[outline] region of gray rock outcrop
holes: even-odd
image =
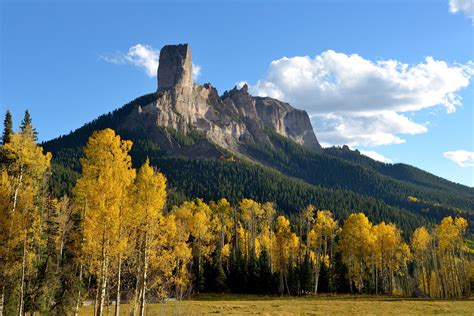
[[[265,127],[302,145],[317,151],[321,150],[306,112],[294,108],[289,104],[270,98],[254,97],[248,93],[248,88],[245,84],[241,89],[235,88],[219,97],[217,90],[210,84],[201,85],[193,83],[191,53],[188,44],[168,45],[162,48],[160,55],[158,73],[158,97],[156,101],[138,109],[128,117],[126,124],[127,128],[131,128],[138,123],[140,127],[146,129],[149,133],[153,133],[153,127],[171,128],[183,134],[187,134],[194,130],[204,134],[209,142],[233,152],[245,153],[247,146],[251,144],[255,145],[272,146],[268,136],[264,131]],[[156,137],[164,138],[157,133]],[[158,141],[162,145],[163,139]],[[204,148],[201,143],[199,148]]]

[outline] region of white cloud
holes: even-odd
[[[474,21],[474,1],[472,0],[449,0],[449,11],[454,14],[459,13],[457,12],[462,12],[468,16],[468,17]]]
[[[201,66],[197,65],[196,66],[193,62],[192,64],[192,69],[193,79],[196,80],[200,76],[201,72]]]
[[[159,50],[156,50],[151,47],[147,45],[138,44],[129,48],[127,54],[119,53],[114,56],[103,56],[102,58],[106,61],[110,63],[117,64],[131,64],[143,69],[144,69],[149,77],[155,77],[157,74],[158,63],[159,57]]]
[[[469,85],[469,81],[473,73],[472,62],[465,65],[450,65],[444,61],[428,57],[421,63],[414,65],[405,64],[395,60],[370,61],[356,54],[349,55],[328,50],[312,58],[307,56],[285,57],[271,62],[266,78],[260,80],[250,88],[252,93],[262,96],[269,96],[289,102],[296,107],[304,109],[312,116],[318,136],[324,144],[342,144],[372,146],[405,142],[398,134],[415,134],[427,132],[425,125],[414,122],[401,113],[412,112],[442,104],[450,114],[461,106],[461,98],[458,94],[459,90]]]
[[[365,151],[361,150],[360,152],[361,154],[378,161],[386,163],[391,163],[392,161],[391,159],[387,158],[381,154],[374,151]]]
[[[148,45],[137,44],[129,48],[126,54],[122,53],[118,53],[113,56],[101,56],[101,58],[110,63],[115,64],[131,64],[140,68],[144,69],[149,77],[156,77],[159,63],[159,55],[160,51]],[[196,80],[201,73],[202,67],[193,63],[193,79]]]
[[[385,112],[365,113],[350,113],[338,112],[313,115],[312,119],[313,125],[317,131],[317,137],[325,143],[329,145],[369,146],[375,146],[393,144],[400,144],[406,141],[395,134],[408,134],[413,135],[427,132],[427,126],[414,122],[405,116],[392,111]]]
[[[244,81],[240,81],[236,83],[236,87],[239,89],[240,89],[245,85],[249,86],[248,85],[248,82]]]
[[[452,151],[444,152],[443,155],[446,158],[454,162],[460,166],[463,167],[474,167],[474,152],[470,151],[462,150],[455,150],[457,151]]]

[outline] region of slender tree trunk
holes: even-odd
[[[318,271],[316,275],[315,284],[315,293],[313,294],[317,294],[318,291],[319,279],[320,272]]]
[[[14,195],[13,204],[12,213],[15,213],[17,204],[18,196],[19,191],[22,183],[23,175],[23,168],[24,167],[20,166],[20,173],[17,186],[16,186]]]
[[[423,258],[422,256],[421,268],[422,280],[423,292],[426,293],[427,293],[427,284],[425,276],[426,276],[426,271]]]
[[[359,294],[362,292],[363,278],[362,279],[363,273],[362,266],[362,262],[360,262],[359,280],[358,285],[358,290]]]
[[[320,268],[319,265],[320,265],[317,261],[315,271],[315,281],[314,294],[316,295],[318,290],[319,276],[320,272]],[[318,260],[317,258],[316,260]]]
[[[100,287],[99,302],[97,308],[97,314],[98,316],[102,316],[103,314],[103,309],[106,296],[107,280],[107,266],[108,264],[105,249],[105,243],[104,241],[102,252],[102,257],[101,278]]]
[[[272,236],[273,236],[272,232],[273,228],[271,226],[270,228],[270,252],[269,256],[270,262],[270,272],[272,276],[273,274],[273,242]]]
[[[27,240],[27,236],[25,236],[23,243],[22,265],[21,279],[20,282],[20,300],[18,306],[18,312],[19,316],[22,316],[24,313],[24,292],[25,282],[26,262],[26,252]]]
[[[146,300],[146,287],[148,264],[148,236],[146,233],[145,238],[144,259],[143,273],[142,278],[142,284],[141,289],[142,287],[142,292],[140,312],[140,316],[144,316],[145,314]]]
[[[118,263],[118,274],[116,299],[115,310],[115,314],[116,316],[120,315],[120,299],[121,291],[120,293],[121,287],[121,271],[122,259],[121,254],[119,254]]]
[[[98,284],[95,297],[94,304],[94,316],[97,316],[97,309],[99,297],[100,288],[100,284]],[[90,285],[90,282],[89,283]]]
[[[283,271],[280,271],[279,276],[279,294],[282,295],[284,294],[284,282]]]
[[[375,285],[376,295],[378,295],[378,269],[379,268],[375,267]]]
[[[5,289],[5,285],[2,285],[2,289],[0,299],[0,316],[3,316],[4,305]],[[2,282],[4,282],[3,280]]]
[[[83,269],[83,265],[81,262],[80,266],[79,277],[79,283],[80,283],[77,296],[76,304],[74,312],[74,316],[77,316],[78,314],[79,309],[81,301],[81,293],[82,279]]]

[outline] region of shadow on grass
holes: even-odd
[[[422,302],[434,302],[439,301],[439,302],[462,301],[474,301],[474,297],[455,299],[449,299],[431,298],[427,299],[423,298],[418,298],[382,295],[368,295],[364,294],[360,295],[356,294],[325,294],[311,295],[295,296],[263,295],[239,294],[219,293],[208,293],[196,295],[187,300],[202,301],[255,301],[288,300],[309,300],[313,301],[322,300],[332,300],[336,301],[340,300],[345,301],[372,301],[395,302],[407,301]]]

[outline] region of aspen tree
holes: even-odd
[[[326,211],[317,211],[316,218],[314,221],[314,225],[309,234],[309,241],[310,249],[313,250],[315,259],[314,294],[317,294],[319,281],[319,274],[323,263],[330,272],[333,258],[334,240],[339,229],[337,223],[330,211],[324,210]]]
[[[363,284],[366,277],[366,270],[370,257],[371,232],[370,231],[372,225],[366,216],[362,213],[353,213],[346,219],[342,228],[340,242],[339,246],[342,253],[342,260],[348,269],[348,276],[350,283],[351,293],[352,291],[352,282],[356,285],[359,293],[362,293]]]
[[[76,184],[74,191],[76,201],[86,209],[84,221],[84,237],[83,250],[87,257],[87,263],[91,273],[97,275],[99,281],[96,313],[100,316],[103,314],[107,287],[111,272],[112,261],[117,258],[117,296],[116,313],[119,313],[120,289],[120,279],[122,258],[121,257],[127,242],[123,232],[123,221],[127,216],[130,187],[135,176],[135,171],[132,167],[129,152],[132,145],[132,141],[122,141],[111,128],[92,133],[84,149],[85,157],[81,159],[82,173]]]
[[[147,281],[150,259],[162,255],[161,249],[166,243],[166,237],[168,226],[163,215],[162,211],[166,201],[166,180],[162,173],[156,173],[150,165],[148,158],[139,170],[134,182],[133,191],[133,208],[127,219],[130,230],[136,234],[136,244],[140,253],[137,257],[141,259],[137,262],[140,273],[137,277],[139,284],[138,297],[134,299],[136,303],[135,312],[140,305],[140,315],[144,315],[146,303]]]
[[[416,229],[412,235],[410,244],[412,251],[413,255],[413,259],[415,266],[415,276],[417,284],[421,288],[424,293],[430,293],[430,272],[429,268],[430,260],[430,247],[432,243],[432,238],[430,234],[426,228],[422,226]]]
[[[405,273],[406,262],[408,259],[409,253],[408,249],[402,239],[401,234],[397,227],[393,224],[387,224],[384,222],[381,223],[372,227],[371,232],[373,237],[373,241],[371,249],[375,256],[375,261],[376,275],[380,272],[382,283],[382,288],[385,293],[392,294],[394,287],[394,276],[400,273]],[[377,287],[378,280],[376,280],[375,285]]]
[[[191,271],[194,271],[195,284],[198,291],[202,288],[203,282],[203,266],[204,260],[208,258],[212,250],[211,243],[211,237],[210,223],[211,211],[208,205],[198,198],[197,200],[189,202],[184,202],[181,206],[173,208],[173,213],[179,225],[186,227],[192,247],[193,261],[191,265]]]
[[[249,199],[245,199],[240,202],[239,207],[241,211],[241,216],[244,227],[248,233],[246,255],[247,253],[247,261],[251,256],[255,256],[255,241],[260,229],[259,224],[261,219],[263,215],[263,211],[260,204],[253,200]]]
[[[1,252],[5,254],[2,264],[2,269],[5,279],[1,282],[2,292],[0,299],[0,303],[4,305],[5,289],[5,281],[16,273],[16,267],[20,268],[19,295],[17,313],[21,316],[25,311],[25,282],[32,269],[32,265],[36,255],[34,246],[41,242],[42,222],[43,220],[38,202],[50,167],[51,153],[44,154],[42,147],[35,144],[35,136],[31,124],[27,124],[21,133],[10,134],[10,141],[1,148],[2,156],[6,158],[1,164],[2,226],[4,230],[2,234],[2,248]],[[20,257],[15,256],[12,251],[17,248],[21,248]]]
[[[275,229],[275,239],[274,256],[273,254],[275,271],[279,276],[279,294],[283,295],[286,288],[289,295],[288,279],[287,281],[289,267],[292,263],[290,260],[297,250],[298,244],[298,238],[295,233],[291,233],[290,222],[285,216],[278,216],[276,220]]]

